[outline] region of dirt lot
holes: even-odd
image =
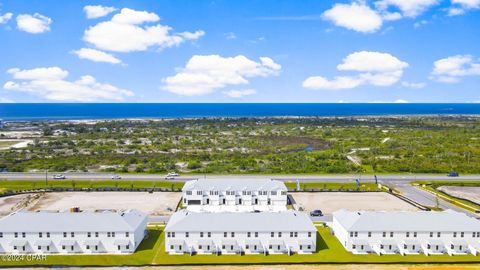
[[[64,211],[74,207],[79,207],[83,210],[111,209],[122,210],[133,208],[144,212],[150,215],[165,215],[172,214],[176,207],[180,199],[182,194],[178,192],[157,192],[153,193],[141,192],[59,192],[55,193],[46,193],[36,202],[30,204],[27,210],[57,210]],[[23,194],[6,198],[5,200],[19,200],[18,196],[24,196]],[[7,211],[9,206],[5,206],[0,201],[0,210],[5,208]]]
[[[29,194],[23,194],[21,195],[2,197],[0,199],[0,216],[4,216],[9,214],[14,211],[19,210],[32,203],[36,202],[40,196],[41,195]]]
[[[471,187],[451,186],[442,186],[437,189],[448,194],[452,196],[469,200],[478,204],[480,204],[480,187]]]
[[[403,210],[408,211],[417,211],[417,208],[387,193],[383,192],[347,193],[349,192],[323,192],[307,193],[302,192],[298,193],[292,193],[293,197],[297,203],[297,205],[303,207],[305,211],[310,211],[316,209],[320,209],[325,214],[330,214],[337,210],[343,209],[355,211],[361,210],[382,211],[382,210],[389,211],[399,211]]]

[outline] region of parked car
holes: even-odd
[[[66,179],[65,175],[61,174],[54,174],[53,177],[53,179],[59,180],[62,179]]]
[[[112,175],[111,178],[113,180],[118,180],[122,179],[121,176],[117,175]]]
[[[458,172],[450,172],[446,175],[449,177],[458,177],[459,176]]]
[[[314,210],[310,212],[310,216],[323,216],[323,215],[322,211],[317,209],[318,210]]]

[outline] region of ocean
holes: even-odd
[[[370,116],[401,115],[480,115],[480,104],[450,103],[410,103],[402,104],[380,103],[18,103],[0,104],[0,118],[6,121],[29,120],[67,120],[100,119],[147,118],[189,118],[212,117],[264,117],[309,116]]]

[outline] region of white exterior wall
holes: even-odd
[[[258,232],[258,237],[255,237],[255,232],[250,232],[250,238],[247,232],[234,232],[233,237],[231,232],[226,232],[227,236],[225,238],[225,232],[212,232],[208,238],[208,232],[204,232],[202,238],[200,232],[189,232],[186,238],[186,232],[180,232],[176,231],[174,235],[173,232],[165,232],[165,245],[166,251],[170,254],[196,253],[201,254],[214,254],[218,253],[227,254],[236,254],[243,252],[246,254],[283,254],[291,252],[302,254],[314,253],[316,249],[316,231],[311,231],[309,236],[308,232],[296,232],[297,236],[290,237],[290,232],[281,232],[281,237],[278,232],[274,232],[274,237],[270,236],[272,232]],[[206,243],[211,242],[211,244]]]
[[[119,232],[115,232],[115,236],[111,233],[109,238],[107,232],[99,232],[97,238],[93,231],[88,238],[88,232],[74,232],[73,238],[71,232],[67,232],[67,236],[65,238],[63,232],[50,232],[50,237],[47,237],[47,232],[42,232],[42,237],[40,238],[38,233],[26,233],[24,238],[22,232],[18,232],[17,238],[14,233],[4,233],[0,239],[0,253],[38,253],[42,254],[57,253],[63,254],[78,253],[133,253],[143,239],[145,231],[145,227],[139,227],[136,232],[132,231],[128,232],[128,238],[125,231]],[[128,245],[123,243],[119,244],[118,241],[129,241]],[[73,246],[69,243],[65,242],[73,242]],[[25,242],[25,246],[20,242]],[[49,244],[42,242],[50,242]]]
[[[268,195],[263,195],[263,191],[247,191],[248,193],[244,194],[244,191],[234,191],[235,195],[227,195],[227,191],[211,191],[194,190],[190,191],[183,191],[183,204],[187,209],[189,211],[198,212],[202,211],[207,212],[240,212],[263,211],[278,212],[286,210],[287,200],[287,191],[265,191]],[[200,201],[199,205],[190,203],[192,201]]]
[[[357,254],[368,253],[386,254],[393,253],[398,253],[403,255],[412,254],[423,254],[427,255],[442,254],[456,255],[467,254],[478,254],[480,251],[480,232],[464,231],[462,236],[461,232],[456,232],[456,237],[454,237],[454,232],[440,232],[440,237],[438,237],[438,232],[432,228],[433,237],[430,237],[430,232],[416,232],[416,238],[413,231],[409,231],[409,238],[406,231],[397,231],[393,232],[393,236],[390,235],[391,232],[387,231],[384,238],[383,231],[378,231],[374,228],[370,231],[371,235],[367,231],[349,232],[334,218],[332,224],[332,229],[335,235],[347,251]],[[349,234],[353,232],[353,237]]]

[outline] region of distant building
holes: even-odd
[[[190,211],[221,212],[239,212],[262,211],[285,211],[287,203],[287,189],[284,183],[281,181],[267,179],[263,180],[247,179],[237,180],[223,179],[219,180],[207,179],[187,181],[182,189],[183,195],[183,205]]]
[[[135,210],[130,210],[122,213],[110,212],[80,212],[76,213],[68,212],[17,212],[0,219],[0,253],[36,253],[41,254],[58,253],[62,254],[87,253],[133,253],[146,235],[147,215]]]
[[[194,253],[205,254],[272,254],[311,253],[316,251],[316,230],[311,220],[306,214],[293,211],[250,213],[223,213],[189,212],[183,210],[172,215],[165,229],[165,250],[170,254]]]
[[[464,254],[478,254],[480,250],[480,221],[464,214],[450,210],[439,212],[356,212],[341,210],[333,213],[332,229],[335,235],[347,250],[356,254],[368,253],[385,254],[423,254],[427,255],[436,254],[447,254],[451,255]]]

